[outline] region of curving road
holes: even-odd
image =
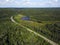
[[[52,45],[58,45],[58,44],[54,42],[51,40],[50,40],[47,38],[34,31],[33,31],[30,29],[20,24],[13,19],[13,16],[10,17],[12,18],[10,18],[12,22],[19,25],[24,28],[30,32],[31,32],[38,36],[42,38],[46,41],[50,43]]]

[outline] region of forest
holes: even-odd
[[[32,30],[32,31],[36,31],[35,32],[40,34],[53,41],[59,44],[60,45],[60,8],[0,8],[0,45],[52,45],[46,41],[42,38],[36,35],[35,34],[28,31],[19,25],[16,24],[11,21],[10,17],[13,16],[14,16],[14,20],[24,26]],[[28,21],[19,19],[22,18],[18,15],[27,16],[31,17],[30,18],[30,20]]]

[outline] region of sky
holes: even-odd
[[[60,7],[60,0],[0,0],[0,7]]]

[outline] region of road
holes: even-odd
[[[42,35],[26,27],[17,22],[13,19],[13,16],[10,17],[12,18],[10,18],[12,22],[19,25],[24,28],[28,31],[33,33],[38,36],[42,38],[46,41],[50,43],[52,45],[58,45],[58,44],[54,42],[51,40],[50,40]]]

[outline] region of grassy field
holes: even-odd
[[[0,45],[52,45],[48,43],[47,41],[44,40],[45,40],[37,36],[38,36],[28,31],[19,25],[18,25],[12,22],[10,19],[11,16],[15,16],[18,17],[18,14],[20,14],[20,12],[22,12],[23,11],[24,12],[23,10],[27,10],[27,9],[0,9]],[[31,29],[33,29],[34,25],[27,25],[27,22],[25,21],[24,23],[23,22],[20,23],[23,24],[28,27],[29,26],[29,28],[32,27]],[[33,18],[34,16],[32,18],[34,19],[33,21],[35,21],[37,26],[38,25],[36,21],[38,20],[36,19],[36,21],[35,21],[35,18]],[[20,22],[19,20],[19,18],[14,18],[18,20],[18,22]],[[39,28],[36,26],[37,29]],[[32,24],[31,22],[30,24]],[[26,24],[25,23],[26,22]],[[22,14],[22,13],[21,13]],[[24,14],[24,13],[23,13]],[[26,16],[26,15],[25,15]],[[21,17],[21,16],[20,16]],[[22,20],[21,20],[22,21]],[[28,23],[29,23],[29,22]],[[40,26],[40,25],[39,25]],[[35,30],[35,29],[34,30]]]
[[[58,43],[60,43],[60,37],[59,34],[60,36],[59,30],[60,32],[60,29],[58,25],[59,24],[54,24],[60,22],[58,21],[43,21],[40,23],[32,21],[22,20],[21,20],[19,16],[15,16],[14,19],[19,23],[33,30],[34,31],[35,31],[40,34],[45,35],[43,36],[47,37],[52,40]]]
[[[40,8],[36,9],[35,8],[31,9],[33,8],[27,9],[29,8],[23,9],[24,8],[19,9],[15,8],[17,9],[10,8],[12,9],[0,9],[0,45],[50,45],[48,42],[34,34],[21,27],[21,26],[14,23],[9,19],[11,18],[9,17],[14,16],[14,19],[19,23],[27,27],[40,34],[55,42],[59,44],[60,44],[60,8],[51,8],[41,9],[43,8],[39,9]],[[24,16],[29,16],[30,18],[30,20],[29,21],[20,19]]]
[[[25,12],[23,10],[23,14],[22,14],[19,15],[19,14],[13,18],[16,20],[16,21],[25,26],[43,35],[51,40],[53,40],[55,42],[60,44],[60,35],[59,37],[60,33],[60,15],[59,11],[60,9],[43,9],[37,10],[39,9],[35,9],[25,10],[24,8]],[[29,16],[30,18],[30,20],[26,21],[28,20],[23,20],[22,21],[21,16],[22,15],[22,17],[25,16]],[[25,14],[26,15],[24,15],[24,14]]]

